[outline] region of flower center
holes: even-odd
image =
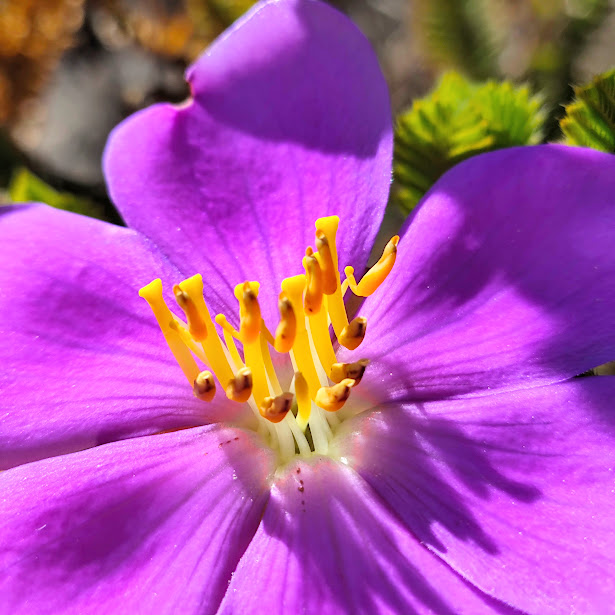
[[[185,316],[185,321],[172,313],[164,301],[161,279],[156,279],[139,291],[139,295],[149,303],[170,349],[193,389],[195,396],[205,402],[212,401],[220,384],[230,401],[249,404],[257,420],[258,430],[285,462],[296,454],[327,453],[329,442],[340,421],[338,412],[346,403],[352,391],[360,382],[368,363],[365,358],[351,363],[338,363],[330,330],[331,326],[339,345],[351,350],[358,348],[365,336],[367,320],[361,316],[349,321],[343,300],[348,287],[358,296],[365,297],[373,293],[385,279],[394,265],[399,237],[393,237],[386,246],[381,258],[357,284],[352,267],[345,267],[346,280],[340,281],[336,240],[339,218],[332,216],[316,220],[316,251],[308,247],[302,263],[306,273],[283,279],[279,299],[280,322],[272,335],[262,318],[258,298],[259,282],[247,281],[235,286],[235,296],[239,303],[239,331],[220,313],[213,320],[204,300],[202,275],[198,274],[172,287],[175,299]],[[284,388],[271,356],[270,345],[279,353],[289,356],[293,371],[288,387]],[[210,368],[202,371],[196,359]],[[222,339],[214,321],[222,331]]]

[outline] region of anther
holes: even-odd
[[[257,297],[258,291],[258,284],[246,282],[235,287],[235,294],[240,303],[240,333],[242,342],[249,343],[256,341],[260,333],[261,324],[262,320],[260,308]]]
[[[215,382],[212,373],[209,371],[203,371],[199,373],[194,382],[193,389],[194,395],[200,400],[208,402],[212,400],[215,394],[216,390]]]
[[[200,342],[204,341],[207,337],[207,327],[205,322],[199,312],[199,307],[196,303],[199,299],[198,297],[193,298],[189,292],[180,285],[177,284],[173,286],[173,292],[177,303],[185,314],[187,319],[189,332],[191,336],[195,341]],[[202,301],[202,289],[200,298]]]
[[[354,385],[355,381],[351,379],[344,379],[341,382],[330,387],[323,387],[318,390],[315,399],[317,405],[327,411],[334,412],[342,408],[349,397],[351,389]]]
[[[365,317],[356,317],[344,328],[338,340],[341,345],[350,350],[356,349],[362,342],[365,336],[367,321]]]
[[[252,373],[250,369],[246,367],[238,369],[236,376],[228,383],[226,390],[226,394],[229,399],[240,403],[247,402],[252,393],[253,383]]]
[[[277,423],[284,419],[284,418],[291,408],[293,401],[293,394],[288,392],[274,397],[266,397],[261,405],[259,409],[261,416],[273,423]]]
[[[306,271],[307,281],[304,298],[304,308],[307,315],[309,316],[320,312],[323,300],[323,276],[322,271],[317,259],[314,255],[312,249],[308,247],[306,250],[306,255],[303,260],[303,265]]]
[[[281,292],[279,297],[279,301],[278,305],[280,313],[281,319],[276,329],[274,345],[275,350],[280,353],[285,353],[290,352],[294,343],[297,329],[297,319],[291,302],[285,292]]]
[[[395,263],[397,251],[397,247],[399,240],[399,236],[394,236],[387,244],[379,261],[372,267],[367,272],[358,284],[354,277],[354,269],[351,267],[345,267],[345,274],[350,287],[355,295],[366,297],[374,293],[390,273]]]
[[[335,293],[338,287],[338,275],[329,242],[325,234],[322,230],[316,230],[316,242],[318,257],[318,261],[322,274],[322,289],[324,294],[331,295]]]
[[[361,380],[369,363],[368,359],[364,359],[351,363],[336,363],[332,366],[329,374],[332,381],[338,383],[345,379],[349,379],[353,380],[356,386]]]

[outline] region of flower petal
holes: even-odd
[[[615,156],[591,150],[558,146],[507,149],[470,159],[445,175],[426,197],[400,243],[398,262],[386,285],[364,306],[369,328],[361,352],[373,360],[366,378],[382,389],[383,397],[394,399],[438,398],[496,389],[514,389],[567,379],[614,358],[615,329],[606,315],[615,312],[615,259],[612,254],[615,243]]]
[[[0,469],[30,461],[77,450],[120,438],[205,423],[218,408],[195,399],[189,384],[170,353],[147,304],[138,295],[138,289],[159,275],[170,277],[175,271],[142,236],[130,230],[43,206],[0,207],[0,349],[1,376]]]
[[[72,614],[125,613],[214,613],[226,589],[231,573],[257,527],[268,493],[268,477],[273,468],[271,455],[246,432],[210,426],[109,444],[90,450],[25,465],[0,474],[0,488],[5,496],[0,502],[0,612],[4,615],[55,613]]]
[[[385,407],[379,412],[347,422],[338,440],[339,452],[403,520],[413,534],[454,569],[485,592],[528,613],[538,615],[611,612],[615,586],[615,462],[615,415],[613,411],[615,377],[580,378],[567,383],[478,398],[425,403],[419,406]]]
[[[260,527],[238,566],[220,609],[219,614],[244,613],[262,614],[285,613],[318,613],[322,615],[337,615],[341,613],[399,613],[451,615],[514,614],[511,609],[475,590],[418,543],[382,505],[365,483],[349,468],[326,459],[317,459],[311,462],[299,462],[291,465],[275,484]]]
[[[237,306],[231,287],[249,279],[268,283],[262,298],[266,319],[274,318],[281,278],[300,273],[305,247],[314,242],[314,221],[320,216],[338,214],[342,219],[339,247],[341,263],[363,268],[382,217],[390,185],[392,134],[388,91],[373,51],[361,33],[347,18],[322,2],[283,0],[259,4],[207,50],[188,72],[194,99],[184,106],[156,105],[130,118],[113,132],[104,155],[104,168],[112,198],[128,224],[152,239],[186,276],[201,271],[208,284],[206,296],[215,311],[236,312]]]

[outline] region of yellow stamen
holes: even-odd
[[[283,392],[281,387],[272,361],[270,352],[268,347],[268,343],[264,335],[261,335],[260,340],[262,354],[267,376],[270,384],[276,396],[280,395]]]
[[[297,329],[297,319],[291,302],[286,294],[282,292],[279,297],[279,302],[278,304],[281,318],[276,330],[274,346],[277,352],[282,353],[290,352],[294,342]]]
[[[365,336],[367,321],[365,317],[357,317],[350,322],[344,329],[341,335],[338,339],[339,343],[350,350],[355,350],[362,342]]]
[[[308,384],[301,372],[295,372],[295,394],[297,401],[298,410],[296,419],[299,426],[304,433],[306,431],[311,412],[311,401],[309,391]]]
[[[193,389],[194,395],[199,399],[203,401],[211,401],[215,395],[216,389],[215,382],[212,373],[209,371],[203,371],[198,374],[194,382]]]
[[[353,363],[335,363],[331,369],[330,377],[333,382],[338,383],[345,379],[352,379],[356,386],[361,380],[364,374],[366,368],[369,362],[366,358]]]
[[[349,397],[351,388],[355,385],[355,381],[350,379],[344,379],[341,382],[330,387],[323,387],[318,390],[315,401],[318,406],[329,412],[335,412],[342,408]]]
[[[252,371],[254,400],[259,408],[265,398],[269,396],[269,391],[260,340],[260,334],[262,319],[257,297],[260,285],[256,282],[245,282],[235,287],[235,295],[240,304],[240,338],[243,344],[244,358],[246,366]]]
[[[152,310],[171,352],[192,386],[200,371],[190,351],[183,342],[179,333],[177,321],[165,303],[162,293],[162,283],[160,279],[156,279],[151,282],[139,290],[139,296],[146,300]]]
[[[304,299],[304,305],[305,313],[310,316],[320,312],[323,301],[323,274],[317,258],[314,256],[311,248],[306,248],[306,255],[303,259],[303,265],[306,272],[307,282]]]
[[[310,347],[308,334],[305,324],[305,316],[302,305],[302,297],[305,286],[305,275],[299,275],[283,280],[282,289],[288,298],[295,312],[297,325],[295,339],[292,348],[292,353],[296,361],[298,369],[304,376],[308,384],[311,397],[315,396],[316,392],[320,386],[320,381],[314,363]]]
[[[236,370],[237,370],[244,366],[243,361],[238,351],[234,340],[239,337],[239,333],[231,325],[223,314],[218,314],[215,318],[216,323],[222,327],[223,331],[224,340]]]
[[[240,304],[240,339],[244,344],[255,342],[260,334],[262,318],[259,304],[257,299],[259,287],[259,282],[245,282],[235,287],[235,295]]]
[[[390,273],[395,263],[399,238],[398,236],[394,236],[387,244],[379,261],[373,267],[372,266],[357,285],[354,275],[354,268],[349,266],[345,268],[345,273],[349,286],[355,295],[366,297],[374,293]]]
[[[203,297],[203,283],[201,274],[197,274],[185,280],[179,284],[180,290],[187,294],[191,299],[198,312],[200,320],[205,324],[207,331],[206,338],[201,341],[207,360],[209,366],[217,377],[220,383],[224,386],[233,378],[233,373],[224,352],[223,347]]]
[[[251,395],[252,394],[253,384],[252,372],[247,366],[238,370],[237,375],[231,379],[226,388],[226,394],[228,398],[234,401],[242,403],[247,402]]]
[[[181,289],[180,285],[177,284],[173,286],[173,291],[177,304],[185,313],[188,325],[188,330],[191,337],[197,342],[201,342],[205,340],[207,336],[207,327],[200,314],[195,301],[199,300],[204,303],[202,292],[195,297],[195,300],[185,291]]]
[[[275,397],[266,397],[259,408],[261,416],[273,423],[278,423],[285,418],[286,415],[292,407],[293,397],[292,393],[284,393]]]
[[[308,320],[313,342],[317,352],[318,357],[326,374],[329,375],[332,366],[337,360],[333,348],[329,331],[329,327],[326,310],[320,310],[319,312],[309,315]]]
[[[336,237],[339,221],[338,216],[331,216],[316,220],[316,244],[318,251],[316,255],[322,271],[323,285],[323,291],[326,296],[327,308],[335,333],[339,342],[344,329],[348,324],[348,319],[342,296],[338,264],[338,258],[336,246]]]

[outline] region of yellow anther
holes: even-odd
[[[366,368],[369,363],[368,359],[363,359],[356,362],[350,363],[335,363],[332,367],[330,373],[330,377],[333,382],[338,383],[345,379],[349,379],[353,380],[356,386],[361,380],[364,374]]]
[[[166,304],[162,294],[162,283],[160,279],[157,279],[140,289],[139,296],[146,300],[152,310],[169,348],[186,377],[190,383],[192,385],[197,376],[200,371],[190,351],[183,341],[179,332],[179,328],[178,323]]]
[[[338,287],[339,272],[337,270],[329,241],[323,231],[318,230],[316,233],[317,259],[321,272],[323,294],[330,295],[335,293]]]
[[[330,387],[323,387],[318,390],[315,401],[317,405],[327,411],[334,412],[342,408],[349,397],[351,388],[355,385],[355,381],[351,379],[344,379],[341,382]]]
[[[212,373],[209,371],[203,371],[198,374],[193,385],[193,391],[195,396],[200,400],[210,402],[213,398],[216,391],[215,382]]]
[[[237,374],[228,384],[226,388],[226,394],[229,399],[240,403],[247,402],[251,395],[253,386],[252,372],[247,366],[238,370]]]
[[[365,317],[356,317],[345,327],[338,339],[339,343],[350,350],[356,349],[362,342],[365,336],[367,321]]]
[[[298,275],[282,280],[282,290],[289,299],[295,311],[297,326],[295,338],[292,349],[293,355],[296,361],[298,370],[302,372],[309,385],[310,392],[310,396],[313,397],[320,386],[320,381],[317,374],[310,346],[308,334],[305,324],[305,315],[303,311],[302,299],[306,281],[305,275]]]
[[[351,267],[345,267],[345,274],[350,287],[355,295],[366,297],[374,293],[390,273],[395,263],[399,238],[398,236],[394,236],[387,244],[379,261],[369,269],[358,284],[354,277],[354,269]]]
[[[274,347],[277,352],[284,353],[290,352],[296,337],[297,327],[297,321],[294,309],[292,304],[286,293],[282,292],[279,297],[279,301],[278,305],[281,318],[277,328],[275,336]]]
[[[253,342],[257,340],[260,333],[262,318],[259,304],[257,299],[259,287],[258,282],[245,282],[235,287],[235,295],[240,304],[240,333],[241,339],[244,344]]]
[[[320,312],[323,301],[323,276],[321,268],[316,257],[315,257],[311,248],[307,248],[306,255],[303,259],[303,265],[306,271],[307,283],[304,298],[304,308],[307,315],[310,316]]]
[[[202,315],[202,307],[204,306],[202,278],[197,279],[196,276],[185,281],[178,285],[173,285],[173,292],[178,305],[186,315],[189,333],[195,341],[201,342],[205,340],[207,336],[207,327]]]
[[[293,398],[293,394],[288,392],[274,397],[266,397],[259,408],[261,416],[273,423],[278,423],[285,418],[292,406]]]
[[[338,264],[338,258],[336,246],[336,237],[339,221],[337,215],[318,219],[315,224],[316,228],[316,244],[318,251],[316,255],[322,271],[323,291],[326,296],[327,309],[338,341],[344,329],[348,324],[348,319],[342,296]]]

